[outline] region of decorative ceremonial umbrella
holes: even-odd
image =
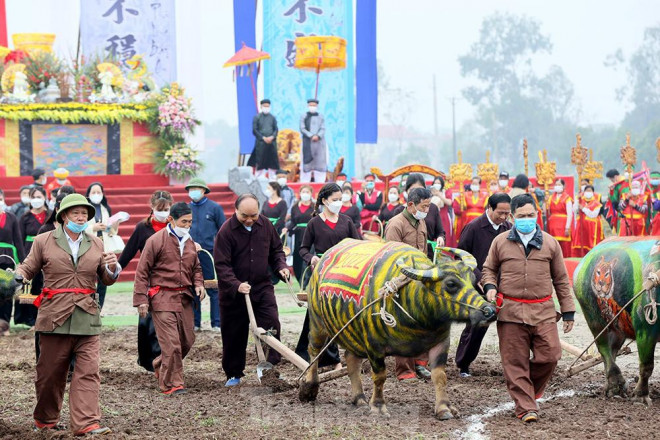
[[[242,48],[231,57],[222,67],[235,67],[234,74],[236,76],[250,75],[252,89],[256,107],[258,112],[259,108],[256,90],[255,81],[253,74],[254,67],[253,64],[262,61],[260,60],[270,59],[270,54],[248,47],[243,42]],[[258,67],[257,69],[257,77],[258,75]]]
[[[303,70],[311,70],[316,72],[316,76],[315,98],[317,98],[318,92],[320,70],[340,70],[346,68],[346,40],[340,37],[334,36],[302,36],[295,39],[296,53],[296,57],[294,67]]]

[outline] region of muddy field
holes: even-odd
[[[494,327],[490,329],[480,356],[473,366],[473,378],[459,378],[453,363],[453,354],[462,325],[453,327],[448,391],[453,404],[460,413],[457,419],[441,422],[433,419],[433,385],[424,382],[398,383],[392,375],[393,361],[389,361],[390,375],[385,386],[385,395],[391,415],[389,419],[369,415],[368,409],[356,408],[349,404],[349,382],[347,376],[322,385],[316,404],[303,404],[298,401],[296,389],[277,392],[258,384],[255,373],[256,359],[252,346],[248,353],[248,369],[243,386],[232,389],[224,388],[225,377],[220,368],[221,337],[208,331],[198,333],[197,342],[185,363],[188,394],[171,398],[158,395],[156,378],[136,365],[136,327],[122,327],[106,330],[102,336],[101,373],[102,377],[101,396],[103,423],[114,429],[110,438],[125,439],[164,438],[196,439],[381,438],[418,438],[517,439],[524,438],[553,439],[656,438],[653,421],[659,412],[655,403],[650,408],[622,399],[605,399],[602,392],[604,377],[601,365],[570,379],[564,379],[557,373],[540,405],[541,417],[537,424],[525,426],[513,416],[513,406],[506,391],[499,360]],[[33,334],[24,329],[0,340],[0,439],[42,438],[69,438],[69,434],[48,435],[31,433],[31,415],[34,404],[34,367]],[[294,347],[304,314],[288,313],[282,317],[284,342]],[[578,314],[576,329],[564,339],[583,348],[592,340],[582,316]],[[619,364],[631,384],[635,379],[637,366],[635,345],[631,344],[634,354],[621,358]],[[283,378],[293,383],[299,373],[294,366],[286,362],[277,367]],[[116,313],[127,306],[111,299],[103,313]],[[574,358],[566,352],[559,367],[562,371]],[[283,307],[290,308],[293,304],[287,296],[277,297]],[[372,388],[369,375],[363,374],[365,390],[368,395]],[[657,382],[652,380],[651,398],[659,398]],[[65,400],[61,421],[68,423],[68,408]]]

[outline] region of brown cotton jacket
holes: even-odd
[[[385,233],[385,239],[388,241],[394,241],[401,242],[416,248],[425,253],[427,252],[427,230],[425,221],[419,221],[412,216],[406,208],[403,211],[395,216],[388,222]]]
[[[79,249],[77,264],[74,264],[70,248],[66,238],[66,233],[60,225],[56,230],[36,236],[29,255],[16,271],[26,279],[31,280],[41,271],[43,271],[45,288],[56,289],[92,289],[96,292],[98,276],[105,285],[112,285],[116,281],[106,268],[103,256],[103,242],[98,238],[84,234]],[[80,335],[95,335],[101,332],[100,310],[94,295],[64,292],[55,295],[49,299],[44,298],[40,307],[35,326],[35,331]]]
[[[484,266],[482,281],[485,292],[492,285],[505,296],[529,300],[540,299],[553,294],[553,288],[559,301],[560,308],[565,320],[572,320],[575,306],[560,245],[552,236],[538,229],[536,234],[528,246],[529,252],[528,256],[515,228],[506,233],[500,234],[493,241]],[[498,321],[527,324],[532,326],[556,320],[554,301],[550,300],[537,303],[524,303],[504,298],[503,307],[498,311]]]
[[[169,232],[169,226],[152,235],[148,240],[141,254],[135,277],[133,304],[136,307],[142,304],[149,304],[152,311],[182,312],[184,297],[194,298],[193,287],[203,287],[204,283],[201,266],[197,254],[194,241],[190,238],[185,242],[183,255],[181,255],[178,238]],[[149,288],[157,287],[161,290],[150,298],[148,294]]]

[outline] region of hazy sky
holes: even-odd
[[[542,31],[549,36],[554,46],[553,53],[538,60],[540,72],[552,63],[561,66],[574,84],[583,123],[618,123],[627,109],[615,99],[615,89],[623,84],[626,72],[616,72],[602,65],[605,57],[620,47],[628,55],[640,44],[645,28],[660,22],[656,0],[560,0],[548,1],[526,0],[469,0],[457,1],[435,0],[378,0],[378,56],[391,80],[392,86],[411,90],[416,98],[412,121],[416,129],[433,132],[432,89],[432,75],[437,74],[440,128],[451,127],[451,106],[446,98],[460,95],[460,91],[468,83],[461,78],[457,58],[466,52],[478,36],[479,28],[484,17],[496,11],[505,11],[537,18],[542,24]],[[237,124],[235,91],[231,70],[220,67],[234,52],[232,0],[176,0],[177,14],[181,19],[177,26],[182,77],[192,95],[196,97],[200,115],[206,123],[221,118],[232,124]],[[58,33],[58,50],[74,50],[79,16],[79,0],[7,0],[9,33],[48,31]],[[473,110],[464,100],[457,103],[457,120],[460,124],[471,116]],[[258,25],[258,39],[261,33]]]

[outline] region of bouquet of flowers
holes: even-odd
[[[24,58],[23,62],[26,66],[26,70],[27,80],[32,90],[36,92],[47,87],[51,78],[56,78],[63,69],[62,63],[55,55],[44,52],[39,52],[38,54]]]
[[[176,83],[172,83],[171,85],[162,89],[161,95],[157,98],[158,108],[158,116],[156,126],[152,126],[152,131],[162,135],[166,138],[170,138],[174,143],[183,139],[185,135],[193,133],[195,126],[199,125],[200,121],[195,119],[190,99],[184,96],[184,90]]]
[[[198,158],[198,152],[185,144],[175,144],[163,152],[156,169],[158,173],[181,180],[185,178],[194,176],[202,169],[202,165]]]

